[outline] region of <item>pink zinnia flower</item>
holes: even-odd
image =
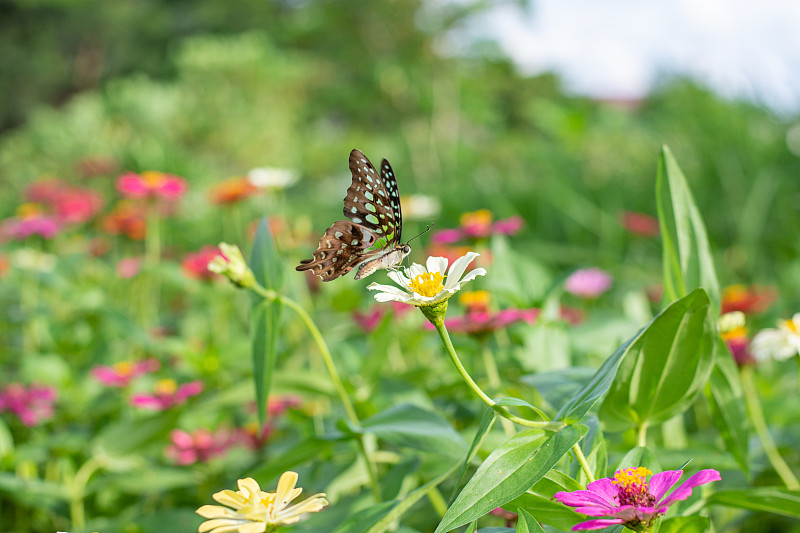
[[[68,224],[78,224],[86,222],[90,220],[99,212],[103,205],[103,198],[98,192],[88,189],[74,187],[61,190],[52,203],[51,207],[61,222]]]
[[[183,404],[191,397],[195,396],[201,393],[204,387],[202,381],[194,381],[178,386],[174,380],[170,379],[164,379],[158,381],[155,385],[155,389],[154,394],[134,394],[131,399],[131,404],[141,408],[160,411],[175,406]]]
[[[161,365],[157,359],[152,358],[141,361],[135,362],[125,361],[116,363],[111,366],[100,365],[93,368],[90,373],[93,378],[102,384],[108,387],[125,387],[129,385],[134,378],[157,371]]]
[[[199,462],[206,462],[215,457],[222,455],[234,441],[233,436],[227,431],[220,431],[212,432],[204,427],[189,433],[179,429],[174,430],[169,434],[172,442],[165,450],[165,454],[179,465],[187,465]]]
[[[51,215],[46,214],[41,211],[41,206],[34,204],[22,204],[18,210],[18,216],[6,219],[0,223],[0,242],[10,239],[17,240],[23,240],[33,235],[38,235],[43,238],[48,240],[53,238],[59,233],[61,226],[57,218]]]
[[[564,286],[565,290],[570,293],[582,298],[594,298],[607,291],[610,287],[612,283],[612,278],[608,273],[598,268],[588,268],[579,270],[570,275],[565,281]]]
[[[186,254],[182,262],[182,268],[187,277],[194,279],[198,279],[208,281],[216,278],[220,278],[220,276],[208,270],[209,263],[216,257],[225,257],[218,247],[207,245],[197,252]]]
[[[520,322],[525,322],[529,324],[534,324],[540,314],[540,310],[535,308],[527,309],[522,309],[510,308],[495,313],[484,311],[469,312],[462,316],[453,317],[445,320],[445,324],[448,330],[455,332],[464,333],[477,336],[484,335]],[[426,323],[426,327],[434,328],[433,326]]]
[[[355,323],[366,333],[370,333],[374,331],[381,322],[384,316],[391,310],[394,316],[398,317],[413,309],[413,306],[399,302],[391,302],[391,307],[380,305],[375,306],[370,310],[365,312],[357,311],[353,312],[352,316]]]
[[[53,404],[57,398],[56,390],[51,387],[31,385],[27,387],[20,383],[11,383],[3,388],[0,392],[0,412],[9,411],[15,414],[23,424],[29,427],[36,426],[42,421],[51,418],[54,412]]]
[[[146,171],[139,174],[128,172],[119,177],[116,184],[117,190],[124,196],[132,198],[155,198],[170,201],[176,201],[184,195],[188,187],[186,182],[183,178],[157,171]]]
[[[721,479],[719,472],[712,469],[703,470],[693,475],[667,496],[666,494],[677,482],[683,474],[683,470],[665,471],[653,475],[651,471],[643,467],[618,470],[613,478],[604,478],[590,483],[585,490],[555,493],[555,498],[564,504],[575,508],[576,512],[595,517],[608,517],[585,521],[574,526],[571,531],[601,529],[609,526],[621,524],[636,531],[649,531],[659,517],[666,513],[671,504],[689,498],[694,487]],[[649,483],[645,478],[652,475]]]
[[[257,450],[263,448],[268,442],[274,431],[274,427],[269,421],[259,428],[258,422],[252,422],[240,428],[235,433],[235,440],[251,450]]]
[[[512,235],[518,232],[522,226],[524,220],[517,215],[494,222],[492,213],[485,208],[477,211],[465,213],[461,216],[460,227],[456,229],[446,229],[435,232],[431,238],[433,244],[451,244],[464,238],[477,239],[484,238],[496,234]]]
[[[129,279],[138,275],[141,269],[142,261],[140,258],[124,258],[117,262],[115,269],[118,276],[124,279]]]

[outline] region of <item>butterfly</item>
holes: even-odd
[[[310,270],[324,281],[331,281],[358,267],[354,279],[359,280],[381,269],[395,269],[412,250],[407,243],[401,243],[402,218],[399,194],[395,175],[388,161],[383,159],[379,173],[361,150],[353,149],[349,157],[349,165],[352,175],[352,181],[345,196],[343,214],[350,220],[339,220],[327,229],[311,259],[302,260],[296,271]]]

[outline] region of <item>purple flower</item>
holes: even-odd
[[[611,275],[599,268],[580,269],[570,275],[565,281],[564,286],[566,291],[579,297],[584,298],[594,298],[605,292],[610,288],[612,281]]]
[[[203,390],[204,386],[201,381],[194,381],[177,386],[174,380],[170,379],[164,379],[157,382],[155,386],[155,393],[151,395],[145,394],[134,394],[131,399],[131,404],[141,408],[160,411],[178,405],[185,403],[190,397],[198,395]]]
[[[11,383],[3,388],[0,392],[0,412],[9,411],[15,414],[23,424],[29,427],[36,426],[42,421],[52,417],[54,412],[53,405],[57,397],[55,389],[51,387],[41,387],[33,385],[28,387],[20,383]]]
[[[665,471],[653,475],[649,482],[645,479],[653,472],[643,467],[618,470],[613,478],[604,478],[590,483],[585,490],[555,493],[555,498],[565,505],[575,507],[575,511],[593,517],[607,517],[585,521],[574,526],[572,531],[601,529],[608,526],[621,524],[636,531],[650,531],[658,518],[664,514],[673,503],[687,499],[691,494],[694,487],[721,479],[719,472],[712,469],[703,470],[690,477],[667,496],[667,491],[673,487],[683,474],[683,470]]]

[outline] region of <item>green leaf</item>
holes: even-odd
[[[268,399],[271,386],[271,379],[276,363],[276,351],[282,305],[279,300],[268,301],[262,300],[255,304],[251,312],[252,350],[252,359],[258,418],[261,425],[265,424]]]
[[[640,427],[660,423],[680,413],[688,407],[705,384],[712,367],[716,345],[716,328],[708,314],[709,301],[703,289],[697,289],[689,295],[673,303],[657,316],[629,348],[600,410],[600,417],[609,429],[623,429],[630,426]]]
[[[705,226],[701,215],[695,203],[685,177],[668,147],[664,146],[660,158],[656,185],[657,207],[663,242],[663,260],[664,294],[669,301],[686,295],[695,287],[703,287],[709,296],[715,317],[719,309],[719,285],[714,268]]]
[[[578,442],[587,429],[581,426],[567,426],[557,432],[545,433],[539,430],[529,430],[518,433],[491,453],[482,464],[451,506],[436,529],[436,533],[449,531],[472,521],[521,495],[555,466],[574,444]]]
[[[726,445],[726,449],[734,458],[745,473],[749,473],[748,448],[748,442],[749,434],[747,421],[748,417],[738,370],[732,356],[722,340],[717,339],[718,348],[716,361],[706,393],[712,408],[712,418],[719,431]]]
[[[130,420],[121,420],[106,426],[96,438],[95,445],[100,452],[113,456],[120,456],[138,452],[148,444],[158,441],[165,441],[170,431],[175,428],[178,416],[177,411],[164,411],[145,418]]]
[[[464,476],[470,463],[473,459],[492,427],[497,417],[496,412],[488,407],[483,412],[478,428],[470,446],[469,450],[462,464],[458,480],[454,486],[448,502],[452,503],[462,482]]]
[[[392,510],[395,506],[397,502],[393,501],[388,501],[372,505],[364,509],[360,509],[358,512],[352,515],[335,529],[332,533],[364,533],[368,531]]]
[[[553,495],[547,496],[531,492],[526,492],[505,505],[504,508],[513,509],[517,508],[517,512],[523,511],[527,509],[536,513],[537,519],[543,523],[561,530],[569,531],[581,518],[581,515],[575,512],[574,509],[552,499]]]
[[[277,342],[281,310],[282,305],[279,300],[268,301],[254,294],[251,315],[252,347],[252,358],[257,410],[259,421],[262,426],[266,419],[266,412],[272,373],[275,366]],[[256,281],[267,290],[279,290],[284,280],[284,267],[273,241],[268,224],[268,220],[265,216],[259,223],[257,230],[249,265],[254,274]]]
[[[427,495],[432,491],[455,470],[456,464],[454,466],[430,481],[421,486],[410,493],[406,497],[400,501],[387,513],[376,522],[373,526],[368,529],[366,533],[381,533],[387,530],[408,510],[423,497]]]
[[[516,529],[516,533],[545,533],[543,529],[534,517],[524,509],[520,509],[518,515],[518,521]]]
[[[278,478],[284,471],[295,469],[299,466],[308,462],[329,455],[334,446],[334,442],[328,440],[308,439],[298,444],[292,446],[283,454],[278,456],[270,455],[271,461],[264,461],[261,467],[250,472],[249,475],[256,479],[273,479]]]
[[[266,289],[276,291],[282,287],[285,277],[285,268],[275,245],[269,228],[268,217],[263,217],[258,225],[255,237],[249,265],[254,274],[256,281]]]
[[[467,452],[467,445],[461,436],[450,424],[447,420],[437,413],[422,408],[412,404],[400,404],[367,419],[362,422],[362,431],[376,435],[379,438],[394,445],[412,448],[459,459]]]
[[[549,420],[548,416],[543,411],[524,400],[513,397],[505,397],[495,401],[495,403],[500,406],[507,407],[522,407],[529,410],[542,420]]]
[[[708,517],[698,516],[688,516],[686,517],[677,517],[665,520],[659,526],[658,533],[705,533],[711,529]]]
[[[645,467],[655,473],[660,472],[662,469],[657,459],[654,455],[648,448],[639,446],[632,449],[621,459],[615,471],[630,468]]]
[[[708,504],[720,505],[737,508],[773,513],[795,518],[800,518],[800,491],[774,487],[759,487],[737,490],[724,490],[713,493],[707,500]]]

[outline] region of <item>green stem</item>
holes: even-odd
[[[648,425],[647,423],[643,423],[637,427],[637,432],[636,441],[638,447],[646,447],[646,437]]]
[[[160,281],[157,270],[160,263],[162,242],[161,244],[161,237],[160,218],[154,206],[151,206],[147,219],[147,229],[145,237],[145,253],[144,264],[146,268],[147,280],[150,297],[145,296],[145,313],[152,324],[158,324],[158,312],[160,297]],[[146,290],[144,294],[149,293]]]
[[[448,354],[459,373],[467,384],[482,401],[499,414],[505,418],[522,426],[539,429],[555,431],[559,430],[566,426],[563,422],[541,421],[532,421],[513,415],[504,407],[499,405],[493,400],[477,385],[461,362],[455,350],[446,328],[443,319],[431,321],[436,328]]]
[[[593,473],[578,442],[572,448],[573,452],[577,459],[589,482],[595,481]]]
[[[85,514],[84,501],[86,489],[89,480],[94,473],[102,467],[102,463],[96,458],[92,457],[83,464],[76,473],[71,484],[70,507],[70,514],[72,526],[77,529],[82,529],[85,525]]]
[[[446,512],[448,507],[446,502],[438,488],[434,486],[427,492],[427,496],[431,504],[436,512],[440,518],[444,516]]]
[[[482,354],[484,364],[487,374],[488,381],[491,388],[496,391],[500,389],[501,383],[496,363],[492,352],[488,349],[488,345],[484,341],[483,345]]]
[[[358,428],[360,427],[360,421],[338,372],[327,344],[318,328],[305,309],[292,299],[278,294],[274,291],[263,288],[259,285],[255,285],[252,289],[266,299],[279,301],[296,312],[303,322],[312,336],[322,356],[324,363],[341,401],[352,424]],[[359,435],[358,442],[360,451],[364,459],[370,480],[371,488],[376,501],[381,501],[381,495],[377,477],[377,471],[366,448],[365,435]]]
[[[741,381],[751,420],[767,457],[773,467],[788,489],[793,490],[800,490],[800,483],[779,453],[776,445],[769,432],[763,411],[753,379],[753,367],[744,367],[741,371]]]

